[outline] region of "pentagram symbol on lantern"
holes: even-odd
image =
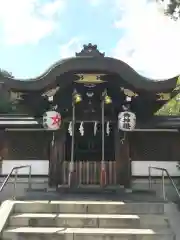
[[[52,121],[53,119],[52,125],[58,125],[59,126],[61,122],[61,117],[59,113],[57,113],[56,116],[51,117]]]
[[[60,113],[59,113],[55,111],[50,111],[46,112],[43,116],[43,124],[44,128],[48,129],[49,130],[58,130],[60,128],[61,122],[61,117]]]

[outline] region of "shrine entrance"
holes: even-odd
[[[89,121],[84,122],[77,122],[75,125],[75,129],[74,144],[75,142],[74,151],[74,163],[76,184],[79,186],[84,185],[100,185],[101,170],[102,148],[102,126],[99,122]],[[105,122],[105,139],[104,137],[105,151],[105,165],[107,181],[106,180],[107,185],[112,185],[116,184],[116,168],[114,140],[115,140],[114,135],[114,124],[106,125],[110,123]],[[69,184],[68,183],[69,166],[71,157],[71,142],[72,138],[68,131],[66,135],[65,154],[65,160],[63,163],[62,176],[63,174],[63,185]],[[81,128],[83,123],[83,135],[80,131],[80,126]]]
[[[69,108],[69,114],[58,133],[54,133],[53,143],[50,160],[50,185],[53,186],[66,185],[70,187],[85,185],[98,185],[102,187],[116,185],[121,185],[125,187],[129,187],[131,177],[129,155],[129,150],[128,133],[119,130],[118,125],[118,115],[119,109],[116,109],[116,98],[113,103],[114,89],[108,92],[104,85],[93,87],[93,94],[87,91],[86,86],[80,87],[76,86],[71,91],[72,96],[71,103],[72,104]],[[58,98],[57,97],[57,101],[61,102]]]

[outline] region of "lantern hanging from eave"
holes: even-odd
[[[48,130],[58,130],[60,128],[61,124],[61,114],[55,111],[48,111],[44,113],[43,118],[43,127]]]
[[[125,112],[120,112],[118,116],[118,129],[122,131],[133,131],[135,129],[136,125],[136,116],[133,112],[127,111],[123,111]]]

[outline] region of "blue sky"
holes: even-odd
[[[142,75],[153,78],[159,78],[163,79],[171,77],[180,73],[179,59],[180,51],[180,25],[179,21],[175,22],[163,15],[163,6],[157,5],[155,1],[140,0],[136,1],[128,0],[0,0],[0,67],[13,73],[14,77],[21,78],[35,77],[42,73],[56,61],[62,58],[73,56],[75,52],[80,50],[83,44],[91,42],[98,45],[99,49],[104,52],[109,56],[115,57],[126,62]]]

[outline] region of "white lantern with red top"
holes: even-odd
[[[61,124],[61,114],[55,111],[46,111],[48,112],[44,113],[43,118],[43,127],[48,130],[58,130],[60,128]]]

